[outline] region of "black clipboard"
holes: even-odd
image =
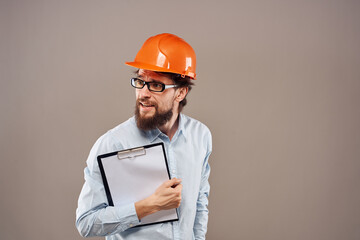
[[[143,199],[149,196],[165,181],[171,179],[164,146],[163,142],[148,145],[132,148],[100,155],[97,158],[108,202],[110,206],[119,206],[135,202]],[[174,221],[178,221],[179,218],[177,209],[172,209],[168,210],[162,210],[147,216],[141,219],[141,223],[135,227]]]

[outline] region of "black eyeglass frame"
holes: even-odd
[[[147,85],[148,90],[154,92],[162,92],[166,89],[178,87],[178,85],[168,85],[158,82],[147,82],[141,79],[137,78],[131,78],[131,86],[135,88],[140,89],[144,88],[145,85]],[[151,89],[151,84],[159,84],[163,87],[159,91]],[[136,81],[141,81],[143,83],[142,87],[136,87],[135,82]]]

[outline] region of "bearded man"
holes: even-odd
[[[172,239],[205,239],[208,219],[208,197],[210,188],[208,180],[210,172],[208,160],[212,150],[212,142],[210,130],[202,123],[181,113],[187,101],[186,97],[191,89],[195,79],[196,59],[195,53],[191,46],[182,39],[172,34],[165,33],[151,37],[145,42],[133,61],[126,64],[137,68],[136,76],[131,79],[131,84],[136,90],[136,104],[134,116],[106,133],[97,140],[90,152],[85,170],[85,182],[79,197],[76,215],[76,225],[80,234],[85,237],[98,236],[105,236],[107,240],[124,239],[151,239],[155,240]],[[165,148],[171,179],[161,184],[153,194],[142,200],[121,206],[109,206],[100,171],[97,161],[97,156],[111,152],[152,144],[162,142]],[[178,221],[135,227],[141,223],[141,219],[157,211],[178,208],[179,219]]]

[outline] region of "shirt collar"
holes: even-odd
[[[178,129],[179,135],[182,134],[186,140],[186,134],[185,121],[186,116],[181,113],[179,115],[179,124]]]
[[[152,142],[156,141],[154,140],[159,137],[159,136],[162,132],[157,128],[155,129],[154,129],[146,131],[147,136],[150,141]]]

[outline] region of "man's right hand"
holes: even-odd
[[[158,188],[152,196],[150,196],[154,205],[160,210],[165,210],[179,207],[180,206],[181,198],[181,189],[182,191],[181,179],[178,179],[174,178],[165,182],[161,185]]]
[[[146,216],[161,210],[166,210],[176,208],[180,206],[181,200],[181,194],[182,188],[181,179],[173,178],[173,179],[166,181],[156,189],[156,190],[152,195],[145,199],[137,202],[135,204],[136,211],[139,219],[141,219]]]

